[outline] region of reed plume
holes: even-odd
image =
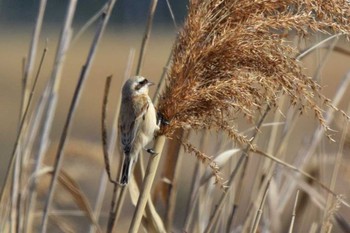
[[[254,149],[251,140],[241,133],[235,125],[234,120],[239,116],[243,116],[250,122],[265,109],[274,109],[278,108],[278,99],[285,94],[289,97],[291,106],[298,106],[300,113],[309,110],[313,111],[316,117],[327,133],[329,128],[322,114],[324,106],[329,106],[333,107],[328,99],[322,95],[320,85],[304,73],[302,65],[297,58],[298,51],[291,41],[294,37],[303,38],[309,34],[319,32],[327,34],[338,33],[345,34],[348,38],[350,31],[350,2],[342,0],[324,1],[320,0],[310,1],[288,0],[262,0],[258,1],[244,0],[206,0],[202,1],[190,1],[188,16],[174,46],[172,62],[165,90],[160,96],[158,109],[160,114],[169,121],[169,125],[162,127],[160,134],[172,137],[176,129],[208,129],[226,132],[229,137],[242,146],[248,145]],[[217,183],[224,187],[218,167],[210,156],[206,155],[193,146],[186,142],[181,142],[185,149],[193,154],[211,167],[213,175]]]
[[[248,121],[260,113],[264,106],[277,107],[278,99],[281,95],[289,96],[291,105],[300,105],[300,113],[311,109],[321,124],[327,129],[322,113],[324,105],[328,105],[330,101],[321,94],[319,84],[305,74],[301,64],[296,58],[298,51],[289,40],[293,39],[293,35],[301,37],[315,32],[330,33],[341,33],[348,36],[350,32],[350,2],[342,0],[323,1],[273,0],[262,0],[258,1],[242,0],[238,1],[230,0],[212,0],[208,1],[191,1],[188,16],[175,44],[172,63],[166,88],[159,101],[159,112],[171,123],[167,126],[162,128],[161,134],[170,137],[177,128],[208,129],[223,130],[233,139],[242,144],[250,142],[232,125],[232,120],[242,113]]]

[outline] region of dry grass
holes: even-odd
[[[181,128],[187,130],[213,130],[226,132],[228,136],[241,146],[252,146],[251,139],[242,134],[234,125],[234,120],[241,114],[250,124],[259,115],[263,114],[264,105],[274,109],[283,108],[279,106],[281,97],[287,96],[289,100],[289,105],[293,107],[297,106],[299,115],[311,110],[328,136],[329,125],[322,113],[328,107],[336,109],[321,92],[320,85],[310,77],[305,74],[300,61],[296,59],[298,51],[295,45],[289,41],[296,35],[301,39],[315,32],[344,34],[349,37],[350,29],[349,23],[350,5],[347,1],[334,1],[326,3],[322,1],[307,2],[293,1],[236,1],[214,0],[212,1],[191,1],[188,16],[184,26],[180,33],[174,48],[173,58],[166,88],[159,100],[159,112],[170,124],[163,127],[161,133],[171,138],[176,129]],[[183,143],[188,152],[194,153],[197,157],[209,164],[217,181],[223,186],[219,173],[219,168],[212,159],[189,144]],[[238,170],[243,165],[243,172],[240,176],[238,188],[246,174],[248,163],[243,153],[231,175],[228,184],[230,189]],[[204,232],[212,231],[222,208],[227,195],[225,193],[220,200]]]
[[[72,140],[68,137],[72,123],[79,125],[80,121],[73,121],[72,110],[67,115],[66,128],[59,144],[68,144],[67,148],[53,144],[51,153],[44,153],[45,158],[37,158],[39,149],[27,144],[37,111],[30,108],[27,128],[19,135],[21,148],[17,154],[16,169],[9,177],[1,200],[0,229],[5,232],[34,232],[47,227],[39,220],[45,215],[48,231],[79,232],[93,232],[114,229],[111,219],[116,221],[114,232],[125,231],[138,232],[141,221],[146,232],[203,232],[259,232],[265,229],[271,232],[331,232],[346,232],[350,225],[345,221],[350,215],[349,206],[341,194],[350,194],[349,181],[340,175],[349,173],[350,162],[347,156],[349,142],[348,119],[341,114],[335,115],[341,103],[345,104],[350,77],[349,72],[336,90],[333,76],[340,75],[333,67],[327,68],[327,60],[335,64],[332,51],[339,53],[342,59],[348,59],[349,50],[336,45],[338,37],[349,37],[350,2],[337,0],[327,1],[269,0],[251,1],[209,0],[189,2],[188,16],[174,44],[171,59],[165,84],[160,83],[160,93],[156,93],[159,113],[170,123],[164,126],[155,141],[156,152],[163,151],[163,144],[168,145],[166,153],[150,158],[146,172],[140,160],[132,181],[116,199],[107,183],[109,176],[90,171],[104,172],[106,165],[110,174],[116,174],[117,166],[112,158],[103,165],[102,144]],[[90,117],[88,123],[75,129],[82,135],[86,135],[86,125],[94,129],[95,138],[100,138],[100,113],[104,77],[115,72],[114,63],[109,67],[105,66],[106,57],[96,56],[96,65],[91,74],[99,79],[87,90],[89,101],[76,101],[76,107],[86,105],[74,118]],[[164,63],[155,65],[146,52],[146,45],[152,46],[151,32],[153,15],[158,1],[152,1],[136,72],[146,76],[156,66],[161,70]],[[105,159],[113,155],[114,142],[103,134]],[[104,54],[108,54],[116,42],[112,35],[112,40],[103,40]],[[321,34],[338,35],[318,44]],[[110,133],[108,115],[104,115],[105,132]],[[57,166],[57,154],[64,153],[59,163],[64,163],[64,170]],[[72,89],[73,84],[62,78],[61,85]],[[51,173],[58,185],[56,189],[50,187]],[[66,67],[77,58],[68,53]],[[318,45],[309,51],[308,56],[299,54],[313,45]],[[75,64],[74,78],[78,78],[80,65]],[[43,205],[46,201],[55,208],[47,208],[46,215]],[[70,101],[58,94],[58,99],[66,104]],[[46,134],[38,130],[36,138],[43,138]],[[182,156],[183,151],[193,153],[194,157]],[[48,120],[40,119],[40,126],[49,124]],[[334,137],[336,144],[326,139],[325,135]],[[330,76],[327,82],[322,79],[321,73]],[[151,194],[154,180],[158,188]],[[63,126],[55,123],[48,130]],[[313,75],[310,63],[316,62]],[[125,49],[125,58],[117,58],[126,60],[129,49]],[[100,97],[96,98],[96,89],[100,90]],[[107,102],[115,104],[115,96]],[[336,128],[340,133],[331,131],[329,127]],[[91,44],[92,54],[97,44]],[[38,100],[34,98],[34,103],[40,107]],[[155,173],[162,169],[160,177]],[[36,181],[38,186],[28,185]],[[121,204],[115,208],[115,201]],[[155,77],[147,77],[155,82]],[[96,104],[96,112],[91,111]],[[105,95],[104,109],[107,103]]]

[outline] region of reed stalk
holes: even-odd
[[[258,229],[259,224],[263,211],[263,207],[265,203],[268,191],[269,191],[269,187],[270,183],[269,181],[268,184],[266,186],[265,190],[261,199],[261,201],[255,217],[253,221],[253,224],[250,232],[252,233],[256,233]]]
[[[40,33],[41,31],[43,18],[46,6],[46,0],[42,0],[40,3],[32,38],[28,56],[24,69],[23,78],[23,94],[21,100],[21,105],[19,122],[19,126],[15,143],[14,148],[8,169],[6,173],[5,183],[1,190],[0,198],[0,202],[3,203],[4,199],[4,194],[10,174],[13,173],[13,176],[11,190],[11,226],[12,230],[17,229],[18,232],[23,226],[21,216],[21,198],[19,192],[22,183],[21,176],[22,168],[21,163],[23,163],[20,151],[21,144],[23,136],[26,126],[27,117],[33,93],[36,86],[37,76],[33,84],[31,83],[32,79],[32,73],[34,68],[35,60]]]
[[[27,55],[26,65],[24,70],[24,74],[23,78],[24,82],[24,87],[29,86],[30,86],[35,63],[35,61],[39,39],[42,27],[44,15],[46,7],[47,0],[41,0],[40,3],[37,17],[30,47],[28,57]],[[22,111],[22,117],[23,117],[25,110],[25,106],[29,105],[29,98],[30,92],[25,92],[23,98],[22,103],[23,101],[21,113]]]
[[[59,43],[56,54],[55,62],[52,73],[51,78],[48,83],[46,89],[44,93],[44,99],[43,106],[47,106],[46,113],[46,118],[44,122],[44,128],[41,139],[39,151],[42,156],[45,154],[48,143],[48,138],[51,128],[52,124],[52,120],[55,112],[57,100],[57,96],[58,90],[60,83],[61,74],[66,54],[70,44],[72,33],[71,27],[76,7],[77,1],[75,0],[71,0],[68,5],[64,22],[60,37]],[[52,194],[50,194],[46,202],[43,215],[41,227],[41,231],[42,233],[46,232],[48,217],[48,208],[51,203]],[[49,193],[53,192],[49,190]]]
[[[321,77],[333,51],[347,57],[350,52],[343,48],[340,39],[350,38],[350,3],[343,0],[318,0],[302,2],[297,0],[272,1],[191,0],[188,4],[188,14],[180,30],[169,0],[164,3],[168,8],[175,28],[179,31],[163,71],[153,99],[159,117],[163,119],[160,129],[155,136],[154,149],[157,154],[149,158],[146,172],[141,152],[140,158],[129,186],[118,187],[119,171],[114,171],[112,160],[118,128],[118,113],[113,120],[111,139],[107,139],[107,104],[108,90],[105,90],[102,117],[102,136],[106,171],[101,174],[94,208],[90,207],[87,197],[79,187],[78,183],[61,169],[76,110],[98,48],[116,0],[107,0],[103,6],[81,29],[74,38],[72,28],[77,0],[69,0],[50,78],[36,106],[32,107],[32,100],[43,61],[41,60],[36,78],[32,80],[41,28],[47,0],[41,0],[29,52],[22,68],[23,90],[18,132],[5,184],[1,191],[0,232],[30,232],[38,226],[42,233],[47,232],[50,222],[62,231],[71,232],[75,230],[67,216],[87,216],[90,233],[101,230],[98,222],[101,212],[108,181],[112,183],[112,197],[106,229],[108,233],[122,230],[118,218],[129,213],[123,211],[130,192],[132,205],[136,205],[129,229],[131,233],[139,232],[141,224],[147,232],[166,232],[177,231],[182,227],[185,232],[258,232],[260,228],[278,232],[283,231],[290,232],[302,230],[328,232],[340,228],[345,232],[350,228],[342,211],[336,212],[339,206],[349,208],[350,204],[338,193],[339,175],[348,161],[342,159],[349,137],[347,127],[343,128],[337,153],[334,159],[324,152],[316,162],[315,156],[325,135],[331,140],[340,136],[329,128],[335,122],[338,113],[347,124],[350,119],[349,114],[338,109],[345,97],[350,83],[350,72],[339,84],[331,102],[323,92]],[[49,145],[57,104],[61,99],[58,92],[62,83],[61,76],[68,50],[97,19],[99,20],[88,55],[79,76],[59,140],[52,167],[42,167]],[[184,162],[183,150],[197,159],[190,190],[184,226],[176,224],[183,219],[178,214],[177,192],[187,187],[188,182],[178,178],[181,166],[192,167]],[[136,75],[143,75],[145,58],[152,31],[158,0],[152,0],[149,5],[148,16],[136,66]],[[62,192],[68,192],[80,211],[51,211],[58,182],[63,188]],[[295,141],[293,135],[299,131],[300,115],[311,113],[318,124],[309,141],[307,132]],[[44,186],[39,179],[44,176],[50,176],[48,194],[45,200],[41,225],[33,221],[38,215],[37,202]],[[312,76],[306,74],[303,62],[309,62],[306,58],[314,52],[316,67]],[[303,139],[309,143],[294,156],[290,154],[291,146]],[[151,195],[158,168],[164,175]],[[160,167],[162,151],[166,143],[170,152],[162,154],[169,156],[163,160],[166,164]],[[263,124],[269,113],[274,113],[274,122]],[[316,36],[316,44],[307,48],[310,36]],[[311,229],[305,229],[304,223],[314,217]],[[125,79],[129,78],[132,67],[129,61]],[[302,209],[306,199],[314,208]],[[164,209],[158,208],[159,196],[165,204]],[[297,187],[303,190],[302,195],[298,192],[292,200]],[[330,35],[320,41],[321,33]],[[333,171],[325,170],[334,163]],[[218,155],[213,157],[203,151]],[[241,156],[233,156],[238,150]],[[182,138],[189,133],[192,137]],[[119,112],[119,104],[115,111]]]
[[[299,189],[296,194],[295,200],[293,208],[292,216],[290,226],[288,232],[288,233],[292,233],[293,231],[295,221],[296,215],[296,211],[298,202],[299,194]]]
[[[112,164],[113,158],[113,153],[115,149],[117,139],[118,125],[118,121],[120,106],[121,104],[119,100],[115,110],[115,111],[112,129],[112,135],[109,141],[108,152],[108,156]],[[98,217],[101,211],[104,198],[108,180],[107,173],[103,172],[101,179],[97,199],[96,197],[96,202],[94,210],[95,216]],[[124,79],[125,81],[131,74],[131,70],[134,59],[134,51],[135,50],[131,49],[129,55],[127,65],[125,70]],[[116,183],[114,183],[112,198],[112,202],[111,206],[114,206],[114,201],[117,196],[118,191],[118,187]],[[115,207],[115,211],[116,215],[115,217],[115,221],[118,221],[121,205]],[[93,225],[90,228],[90,233],[93,233],[95,229]],[[119,169],[116,173],[115,182],[118,179]],[[106,126],[102,126],[102,130],[106,130]],[[107,106],[101,111],[107,111]],[[103,112],[102,115],[102,125],[105,120],[103,120]],[[109,93],[105,93],[106,99]],[[121,165],[121,160],[119,160],[119,161]],[[107,146],[108,145],[102,145]]]
[[[215,209],[205,230],[206,233],[210,232],[217,220],[223,207],[226,198],[227,198],[229,191],[222,193],[218,202]],[[235,168],[232,172],[229,178],[227,185],[229,188],[232,187],[237,173],[240,168],[241,165],[243,165],[242,163],[247,159],[250,149],[251,151],[251,147],[249,144],[243,151],[238,160]],[[252,138],[255,139],[259,129],[260,128],[268,113],[271,107],[267,107],[264,113],[259,120],[256,127],[257,130],[255,132]],[[237,206],[233,207],[237,209]],[[233,211],[235,211],[234,208]]]
[[[162,152],[165,142],[165,137],[163,136],[159,136],[155,139],[154,150],[157,154],[152,157],[149,158],[149,160],[145,175],[143,184],[135,211],[132,220],[131,225],[129,229],[129,233],[137,233],[139,229],[144,211],[145,208],[148,200],[150,197],[150,193],[151,189],[156,173],[161,156]]]
[[[86,62],[83,67],[76,87],[73,96],[66,120],[64,125],[56,155],[54,165],[53,164],[54,170],[52,178],[50,182],[49,190],[47,199],[45,203],[41,232],[46,232],[49,212],[53,197],[56,186],[58,176],[63,160],[64,150],[66,143],[66,139],[70,132],[73,118],[77,107],[79,103],[80,97],[82,92],[82,88],[89,74],[94,57],[96,53],[97,48],[106,27],[113,8],[116,0],[109,0],[107,8],[103,15],[102,13],[101,21],[98,27],[89,52]],[[73,5],[72,13],[75,9],[76,2],[73,1]]]
[[[139,54],[137,66],[136,71],[136,75],[140,75],[142,73],[142,69],[144,58],[151,32],[153,23],[154,14],[157,6],[158,0],[152,0],[151,4],[150,5],[146,27],[143,39],[141,45],[140,53]]]
[[[153,0],[150,4],[150,8],[149,9],[145,32],[144,35],[141,45],[141,47],[136,70],[136,75],[141,75],[142,69],[145,53],[149,40],[151,32],[153,21],[155,10],[158,2],[157,0]],[[113,192],[112,203],[110,210],[109,218],[108,223],[108,227],[107,232],[112,232],[116,220],[117,220],[120,213],[125,196],[126,192],[126,187],[121,187],[118,195],[117,194],[117,187],[115,187]],[[140,168],[141,172],[143,170],[142,157],[141,155],[139,161]],[[117,195],[118,199],[116,203],[114,203],[114,199]],[[141,217],[142,219],[142,214]]]

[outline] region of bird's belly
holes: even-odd
[[[142,128],[142,132],[140,132],[140,135],[139,135],[142,142],[142,145],[145,146],[150,142],[153,140],[156,129],[158,128],[156,122],[156,115],[154,110],[153,112],[150,108],[149,110],[150,112],[147,114],[144,120],[143,126]]]

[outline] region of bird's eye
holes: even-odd
[[[145,79],[140,82],[138,83],[142,86],[148,83],[148,81],[149,80]]]
[[[140,89],[144,86],[149,82],[147,79],[143,79],[142,81],[139,81],[135,88],[135,90],[139,90]]]

